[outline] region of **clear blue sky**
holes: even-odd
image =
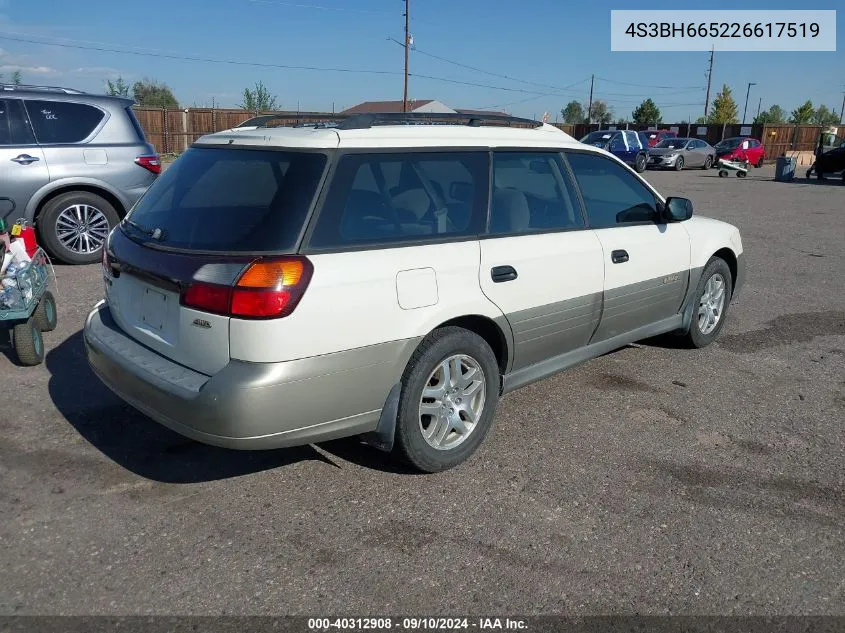
[[[341,110],[363,100],[402,99],[403,48],[387,38],[403,39],[403,0],[174,0],[150,3],[115,0],[0,0],[0,74],[21,68],[26,81],[70,86],[100,92],[106,78],[124,77],[129,83],[145,76],[167,82],[183,105],[236,105],[243,88],[262,79],[285,109]],[[595,82],[595,97],[607,99],[617,116],[627,116],[644,97],[653,96],[667,122],[703,115],[705,75],[709,53],[634,53],[610,51],[610,8],[633,8],[632,3],[550,0],[516,3],[493,0],[411,0],[412,31],[418,51],[411,52],[411,73],[492,86],[481,87],[411,76],[410,97],[440,100],[452,107],[503,108],[517,115],[538,116],[549,110],[552,121],[569,99],[587,100],[591,72],[605,80]],[[764,109],[776,102],[788,112],[806,99],[839,110],[845,89],[845,12],[841,10],[837,22],[838,51],[825,53],[716,53],[713,81],[714,91],[727,82],[743,111],[747,82],[754,81],[748,108],[751,119],[762,96]],[[160,58],[15,41],[9,37],[83,46],[278,64],[387,71],[395,74],[368,74],[253,67]],[[794,9],[802,5],[778,0],[729,2],[712,0],[699,8]],[[425,55],[422,51],[481,69],[553,88],[522,83],[450,64]],[[642,9],[678,9],[678,3],[642,0],[635,6]],[[811,9],[845,9],[841,0],[816,0]],[[536,95],[577,84],[559,95]],[[642,85],[675,86],[671,89],[646,88]]]

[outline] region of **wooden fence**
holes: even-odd
[[[135,107],[134,111],[148,139],[161,154],[182,152],[203,135],[231,128],[257,115],[272,114],[282,117],[273,125],[290,125],[330,121],[344,118],[348,115],[323,112],[250,112],[238,109],[191,108],[175,110]],[[751,128],[749,136],[761,140],[765,148],[767,160],[772,161],[784,154],[813,151],[823,127],[815,125],[757,125],[723,124],[703,125],[682,123],[678,124],[661,124],[658,129],[675,129],[679,135],[702,139],[714,145],[723,139],[742,135],[743,127]],[[553,124],[578,140],[591,131],[611,128],[647,131],[649,127],[635,125],[601,126],[597,124]]]

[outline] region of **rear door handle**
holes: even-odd
[[[25,154],[20,155],[10,160],[22,165],[27,165],[33,162],[41,160],[37,157],[35,157]]]
[[[491,278],[495,283],[499,283],[513,280],[517,278],[517,272],[512,266],[505,265],[491,268]]]
[[[614,250],[611,255],[612,263],[623,263],[629,261],[629,256],[626,250]]]

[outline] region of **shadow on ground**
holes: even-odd
[[[49,394],[56,408],[73,427],[92,445],[117,464],[142,477],[165,483],[193,483],[230,478],[285,466],[305,460],[315,460],[332,463],[310,446],[268,451],[233,451],[200,444],[172,432],[124,403],[107,389],[91,371],[85,358],[82,333],[77,332],[47,354],[45,362],[50,375]]]
[[[759,472],[719,464],[718,468],[699,464],[686,464],[668,460],[646,461],[643,466],[658,475],[661,490],[673,490],[677,494],[679,485],[684,493],[684,501],[720,509],[730,508],[751,513],[760,513],[780,519],[786,518],[813,522],[824,525],[838,525],[845,505],[845,493],[842,488],[773,473]],[[745,445],[745,449],[751,452],[760,452],[756,447]]]

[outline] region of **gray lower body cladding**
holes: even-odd
[[[548,358],[550,351],[561,353],[582,347],[588,343],[599,321],[602,308],[602,292],[588,295],[524,310],[507,315],[513,331],[514,355],[513,370],[517,370],[534,364]]]
[[[382,407],[420,339],[398,341],[304,359],[277,363],[251,363],[234,360],[211,378],[172,362],[131,339],[114,324],[106,306],[100,303],[87,317],[84,332],[86,354],[92,370],[113,391],[132,406],[170,429],[200,442],[235,449],[264,449],[298,445],[372,432],[377,427]]]

